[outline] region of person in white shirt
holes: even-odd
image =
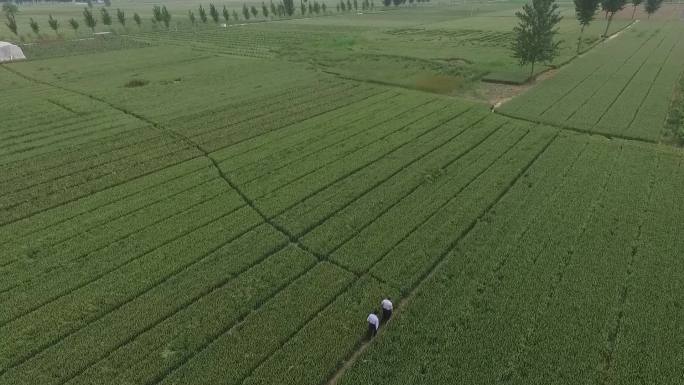
[[[375,311],[373,311],[368,315],[367,319],[368,325],[368,339],[370,339],[376,335],[379,327],[380,323]]]
[[[393,305],[390,298],[386,298],[381,301],[381,305],[383,314],[383,319],[381,321],[386,322],[391,318],[393,310]]]

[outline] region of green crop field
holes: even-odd
[[[0,385],[158,385],[557,384],[680,384],[684,382],[684,240],[680,230],[684,221],[684,77],[684,6],[668,3],[650,19],[629,7],[615,16],[607,38],[601,38],[606,21],[600,16],[585,30],[579,55],[576,46],[580,31],[571,3],[561,3],[559,57],[536,68],[537,80],[525,83],[529,70],[509,55],[519,2],[427,3],[385,8],[378,1],[370,12],[337,12],[332,1],[325,15],[190,25],[186,12],[200,2],[166,1],[174,21],[168,29],[150,22],[152,3],[114,1],[113,5],[145,16],[143,26],[96,28],[107,35],[67,31],[66,19],[80,16],[83,5],[41,3],[20,5],[18,37],[0,25],[0,39],[18,43],[29,60],[0,64]],[[388,295],[395,303],[395,315],[371,341],[365,339],[366,317]],[[47,15],[58,16],[66,28],[60,37],[47,30]],[[44,24],[40,36],[29,32],[30,17]],[[229,2],[226,9],[240,11],[243,3]]]

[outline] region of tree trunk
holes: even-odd
[[[636,5],[634,5],[633,8],[632,20],[634,19],[636,10]]]
[[[605,31],[604,32],[603,37],[606,38],[608,37],[607,33],[612,20],[613,14],[612,12],[609,17],[607,22]]]
[[[585,29],[585,25],[582,25],[580,35],[578,39],[577,50],[577,54],[581,53],[580,52],[582,38],[584,29]]]
[[[530,79],[533,79],[534,73],[534,69],[535,63],[534,59],[531,63],[531,66]]]

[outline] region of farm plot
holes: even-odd
[[[682,72],[681,63],[684,58],[684,47],[680,37],[684,30],[680,23],[656,23],[640,22],[613,39],[562,69],[550,80],[543,82],[523,95],[505,104],[499,111],[505,114],[526,119],[584,131],[657,142],[664,134],[664,124],[674,85]]]
[[[340,78],[310,66],[240,54],[216,55],[161,42],[158,46],[80,56],[81,61],[58,58],[4,65],[0,72],[2,125],[0,129],[0,385],[230,384],[324,384],[338,373],[342,383],[552,383],[638,383],[639,374],[663,383],[676,383],[681,376],[682,264],[678,257],[684,247],[677,231],[682,220],[682,152],[668,146],[590,135],[491,112],[485,105],[444,96]],[[655,96],[666,73],[674,71],[678,53],[672,25],[635,31],[615,75],[600,61],[582,75],[595,81],[629,78],[619,86]],[[396,316],[369,345],[363,341],[366,314],[386,295],[395,299]],[[601,107],[597,126],[607,130],[614,106],[632,103],[604,83],[585,92]],[[259,28],[302,33],[312,21],[269,23]],[[337,370],[349,357],[359,357],[345,374]],[[616,54],[621,37],[611,40],[605,48]],[[644,103],[633,120],[650,110]],[[557,108],[554,99],[540,107]],[[643,73],[657,63],[662,69]],[[578,69],[591,65],[581,58]]]
[[[679,285],[671,274],[682,269],[682,263],[671,259],[683,245],[667,229],[672,221],[682,221],[681,215],[653,217],[652,212],[668,206],[673,211],[682,201],[668,192],[682,184],[684,179],[674,174],[683,157],[668,150],[657,152],[640,145],[562,134],[445,258],[443,263],[406,303],[406,311],[367,350],[341,380],[341,384],[367,384],[413,383],[447,384],[456,381],[475,384],[508,383],[639,383],[639,378],[655,379],[666,384],[681,376],[681,357],[644,360],[644,356],[663,357],[672,353],[672,341],[664,342],[677,327],[670,322],[682,316],[681,308],[667,305],[682,300],[680,291],[668,285]],[[393,266],[376,272],[379,280],[392,279]],[[646,288],[647,276],[664,284]],[[673,269],[667,273],[658,273],[664,264]],[[657,323],[659,327],[645,326],[646,318]],[[664,341],[655,346],[651,341]]]

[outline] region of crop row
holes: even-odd
[[[42,211],[64,204],[91,194],[95,192],[107,189],[127,181],[153,172],[163,168],[189,160],[200,155],[195,148],[185,147],[175,152],[156,154],[136,163],[132,163],[124,172],[114,172],[71,188],[67,190],[56,191],[48,189],[42,192],[30,191],[28,196],[16,196],[10,195],[1,200],[3,207],[0,211],[2,217],[0,224],[4,225],[27,217]]]
[[[398,322],[391,324],[385,339],[374,345],[342,381],[343,384],[371,381],[369,376],[385,376],[391,382],[394,378],[418,379],[432,383],[442,383],[441,378],[450,378],[469,383],[491,383],[501,379],[502,367],[508,363],[510,349],[517,347],[518,332],[529,326],[520,317],[531,316],[534,312],[520,311],[521,301],[529,301],[528,305],[535,306],[537,297],[507,294],[530,290],[529,284],[521,282],[508,282],[509,276],[507,269],[535,257],[534,251],[522,254],[515,249],[529,245],[544,249],[546,242],[528,243],[524,237],[547,238],[543,227],[527,230],[532,220],[546,218],[545,208],[563,207],[553,204],[545,205],[534,211],[527,210],[528,205],[518,205],[519,200],[524,200],[532,194],[537,199],[551,193],[551,200],[558,199],[554,194],[564,194],[577,186],[572,179],[563,181],[569,174],[546,172],[539,167],[551,165],[561,172],[570,158],[576,158],[572,151],[567,151],[568,141],[555,141],[528,171],[532,178],[521,178],[492,209],[487,220],[480,221],[448,257],[442,268],[418,290],[416,297]],[[392,371],[388,370],[386,350],[400,349],[404,352]],[[488,305],[500,297],[488,298],[493,290],[501,289],[501,301],[517,301],[515,305],[500,304],[501,309]],[[443,332],[435,334],[428,328],[418,328],[418,324],[434,325]],[[571,168],[583,173],[591,169],[575,163]],[[425,360],[413,360],[418,351],[426,353]],[[522,270],[509,278],[528,278]],[[440,308],[441,312],[430,312],[429,309]],[[429,342],[434,349],[426,349],[425,344]],[[407,328],[411,328],[414,332],[406,335]],[[509,284],[519,283],[506,291]],[[497,310],[507,313],[498,316]],[[506,211],[506,207],[513,208],[513,212]],[[450,357],[447,359],[433,359],[438,357]],[[494,326],[503,323],[499,329]],[[509,315],[507,310],[516,312]],[[553,263],[547,260],[539,262]]]
[[[8,250],[7,257],[14,257],[19,263],[4,267],[4,273],[7,278],[0,286],[0,290],[16,281],[30,280],[35,281],[44,278],[53,269],[76,260],[118,241],[159,223],[202,202],[206,201],[226,191],[227,183],[219,177],[180,192],[160,201],[132,213],[91,228],[87,232],[75,235],[51,245],[46,249],[38,251],[28,259],[28,268],[21,263],[21,255],[17,255]]]
[[[7,378],[16,378],[15,383],[24,383],[20,378],[41,378],[41,383],[50,384],[57,379],[62,383],[93,366],[102,359],[112,360],[123,351],[127,351],[127,358],[143,359],[139,354],[154,352],[162,343],[164,348],[184,349],[187,340],[175,338],[180,331],[191,333],[193,329],[202,330],[211,323],[234,321],[244,315],[245,311],[257,305],[259,300],[285,284],[315,263],[315,259],[291,247],[285,248],[288,240],[265,223],[198,258],[190,264],[180,260],[170,266],[178,272],[148,289],[138,296],[78,329],[27,362],[6,374]],[[67,358],[77,354],[88,356],[78,360],[71,360]],[[143,347],[137,345],[141,339],[151,342]],[[193,321],[201,317],[204,325],[198,325]],[[224,316],[216,317],[216,310],[220,308]],[[156,340],[148,339],[156,332]],[[188,265],[182,269],[177,269],[179,265]],[[175,321],[170,329],[169,321]],[[128,366],[135,364],[129,360]]]
[[[176,228],[190,228],[164,242],[142,250],[131,243],[109,248],[80,262],[64,275],[48,282],[35,285],[30,289],[42,289],[42,293],[34,291],[28,298],[33,308],[29,313],[21,313],[13,310],[2,313],[4,319],[12,313],[19,313],[8,323],[4,323],[0,330],[4,343],[0,353],[1,366],[8,369],[16,367],[86,326],[153,290],[184,271],[202,262],[205,258],[262,223],[260,217],[248,207],[236,210],[217,209],[215,201],[213,210],[186,215],[186,220],[175,224]],[[59,293],[46,301],[44,290],[55,291]],[[165,228],[160,228],[153,242],[157,241]],[[10,301],[15,303],[19,296],[13,296]]]
[[[269,383],[295,384],[302,383],[324,383],[357,346],[361,341],[363,323],[358,321],[359,314],[363,314],[377,303],[377,299],[385,295],[393,296],[399,302],[401,298],[397,291],[372,279],[360,278],[354,287],[340,297],[313,320],[303,327],[284,344],[282,348],[260,364],[242,383],[252,384]],[[505,183],[498,182],[499,188],[505,190]],[[536,145],[550,141],[548,136]],[[517,176],[508,174],[515,181]],[[519,169],[525,170],[526,166]],[[528,163],[534,159],[528,159]]]
[[[16,178],[0,188],[0,194],[4,194],[8,202],[31,197],[37,197],[49,194],[54,191],[60,191],[69,189],[110,174],[128,169],[131,165],[163,154],[183,150],[187,144],[165,136],[158,136],[148,140],[139,142],[120,150],[81,162],[75,162],[50,170],[45,170],[37,175],[31,174],[21,178]]]
[[[682,166],[682,157],[678,155],[661,158],[650,206],[646,214],[659,220],[645,220],[641,229],[641,243],[635,245],[635,259],[630,279],[625,290],[626,294],[620,328],[614,344],[613,360],[609,380],[615,383],[628,383],[639,378],[657,378],[666,383],[671,379],[671,383],[676,383],[680,377],[684,358],[680,353],[684,335],[681,332],[682,306],[684,289],[681,278],[684,268],[680,256],[684,246],[682,238],[678,233],[679,225],[684,219],[682,215],[680,192],[684,187],[684,179],[678,172]]]
[[[226,130],[219,130],[193,137],[195,141],[211,152],[269,132],[277,130],[287,126],[334,110],[379,92],[371,88],[362,88],[354,90],[350,90],[318,99],[307,104],[293,105],[273,113],[262,116]]]
[[[219,166],[227,173],[232,175],[253,172],[257,168],[268,170],[295,162],[313,153],[345,141],[348,137],[358,133],[357,125],[377,114],[392,107],[387,107],[387,103],[407,104],[399,94],[391,91],[386,91],[375,94],[332,111],[291,125],[275,132],[264,135],[211,154],[219,162]]]
[[[288,180],[277,189],[270,189],[268,179],[259,184],[255,182],[245,187],[245,191],[253,197],[260,197],[255,200],[257,205],[269,216],[273,216],[324,189],[329,185],[345,178],[377,161],[386,155],[390,155],[406,144],[436,129],[456,114],[442,104],[437,102],[426,105],[425,110],[407,117],[399,117],[395,120],[390,121],[377,130],[382,133],[379,139],[363,145],[343,156],[334,162],[327,165],[325,169],[319,169],[300,175],[295,175],[293,179]],[[357,140],[363,142],[363,137]]]
[[[9,293],[3,293],[10,301],[18,302],[23,298],[23,303],[18,303],[14,309],[4,309],[0,316],[0,322],[4,323],[21,316],[49,302],[72,289],[92,279],[92,277],[117,267],[122,263],[126,263],[131,259],[140,257],[178,238],[191,231],[196,227],[237,210],[244,204],[236,193],[230,191],[217,194],[210,191],[204,196],[201,191],[189,204],[187,208],[154,222],[154,226],[145,227],[136,232],[128,232],[124,229],[109,240],[106,233],[102,235],[101,244],[77,243],[64,243],[66,249],[63,255],[57,253],[54,260],[48,257],[39,264],[49,267],[50,281],[37,280],[28,282]],[[49,291],[41,291],[45,285],[57,285]],[[116,258],[109,255],[118,249],[120,253]],[[88,233],[81,235],[87,237]]]
[[[201,130],[195,129],[187,135],[200,143],[211,137],[226,132],[238,134],[241,128],[246,126],[251,127],[257,125],[261,122],[268,122],[288,118],[294,112],[301,112],[301,105],[311,105],[311,110],[316,111],[316,107],[327,101],[334,100],[339,101],[356,93],[363,94],[370,91],[356,85],[346,84],[335,84],[330,86],[324,85],[320,88],[315,89],[311,87],[308,92],[304,90],[294,93],[287,93],[274,98],[269,98],[269,102],[263,104],[247,106],[246,111],[235,109],[235,115],[227,115],[223,112],[210,115],[205,119],[199,119],[197,123]]]
[[[141,177],[136,178],[61,205],[51,209],[46,209],[34,214],[29,218],[19,220],[7,225],[0,226],[0,245],[22,237],[26,237],[43,230],[49,232],[53,231],[52,227],[77,222],[80,218],[91,216],[97,217],[102,209],[103,218],[107,218],[107,212],[111,210],[117,210],[119,202],[127,202],[127,199],[134,199],[146,196],[148,191],[153,193],[157,187],[164,188],[165,184],[186,175],[211,166],[211,162],[205,158],[197,158],[165,167]],[[154,198],[154,194],[148,198]]]
[[[488,129],[475,130],[470,128],[486,117],[486,112],[475,109],[457,116],[455,119],[444,124],[439,129],[422,138],[419,143],[412,143],[401,148],[391,156],[382,159],[338,182],[333,184],[307,199],[300,202],[275,218],[275,221],[299,237],[310,231],[318,232],[318,226],[332,216],[343,211],[350,212],[362,212],[370,216],[406,195],[425,180],[425,171],[443,169],[474,147],[488,133]],[[325,236],[314,236],[313,238],[330,239]],[[330,223],[327,228],[333,228]]]
[[[501,150],[500,144],[495,136],[504,123],[496,117],[479,122],[479,117],[476,115],[471,117],[478,123],[472,129],[468,141],[453,156],[436,154],[436,158],[427,159],[424,164],[419,163],[406,173],[401,173],[385,182],[367,195],[340,210],[303,237],[302,242],[312,249],[323,255],[331,254],[343,245],[355,239],[357,243],[363,243],[358,235],[364,232],[371,232],[380,218],[392,218],[404,208],[401,207],[421,207],[419,216],[429,215],[432,211],[414,203],[420,201],[419,197],[428,197],[437,189],[447,187],[451,181],[463,176],[469,165],[479,170],[487,167],[476,162],[486,151],[495,153]],[[431,204],[433,198],[428,198],[424,203]],[[359,217],[358,212],[366,214]],[[422,166],[435,167],[427,169]],[[465,183],[468,179],[459,181]],[[393,242],[388,237],[387,242]]]
[[[352,156],[355,155],[367,154],[375,148],[380,156],[388,151],[379,148],[383,143],[388,146],[393,144],[392,139],[402,134],[411,136],[412,130],[419,130],[431,122],[420,124],[412,124],[434,113],[436,117],[442,115],[437,112],[444,109],[444,104],[427,102],[423,99],[417,107],[414,103],[394,109],[390,109],[358,124],[361,128],[365,130],[364,135],[351,135],[349,139],[336,146],[311,155],[300,160],[292,167],[279,169],[276,162],[276,168],[265,173],[257,168],[253,174],[238,174],[241,178],[235,179],[249,195],[256,198],[261,198],[268,194],[282,198],[283,196],[274,192],[318,172],[330,175],[334,165],[344,163],[348,168],[352,163],[344,161],[345,157],[360,160],[360,156]]]

